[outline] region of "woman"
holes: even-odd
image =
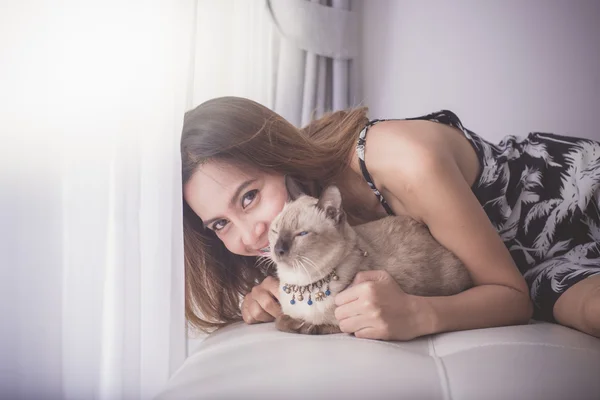
[[[406,340],[431,333],[527,323],[531,317],[554,322],[600,337],[600,143],[587,140],[546,134],[530,134],[526,139],[506,138],[498,145],[491,144],[464,127],[456,115],[448,111],[405,120],[377,120],[369,122],[364,108],[335,112],[298,129],[267,108],[247,99],[227,97],[209,100],[186,114],[181,144],[183,168],[184,222],[186,277],[186,316],[191,325],[206,331],[242,319],[247,323],[270,322],[279,314],[278,283],[272,272],[257,264],[257,257],[268,251],[267,234],[271,220],[280,212],[287,198],[283,175],[293,176],[309,195],[318,196],[322,188],[333,182],[340,187],[350,224],[358,224],[393,214],[405,214],[427,225],[435,239],[459,257],[468,269],[476,286],[458,295],[443,297],[423,297],[408,295],[383,271],[360,272],[351,286],[336,296],[336,315],[342,330],[360,337],[389,340]]]

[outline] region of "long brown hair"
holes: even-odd
[[[349,158],[358,138],[358,133],[368,121],[366,107],[329,113],[299,129],[265,106],[247,99],[234,97],[223,97],[209,100],[185,114],[181,145],[183,184],[187,183],[200,166],[211,160],[225,161],[240,167],[251,166],[261,171],[292,176],[309,195],[318,196],[324,187],[335,182],[349,167]],[[255,266],[256,258],[237,255],[228,251],[213,231],[203,228],[201,220],[183,200],[183,216],[186,292],[185,297],[186,319],[191,327],[207,332],[219,327],[241,320],[240,299],[267,275],[265,271]],[[346,210],[349,219],[360,220],[359,211]]]

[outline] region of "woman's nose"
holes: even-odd
[[[266,230],[266,224],[262,222],[258,222],[248,226],[244,230],[242,240],[245,246],[251,249],[256,250],[258,246],[262,246],[264,243],[258,241],[263,240],[263,237]]]

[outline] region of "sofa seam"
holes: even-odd
[[[462,353],[480,348],[498,346],[538,346],[558,348],[573,350],[583,351],[596,353],[600,353],[600,351],[592,348],[579,347],[573,346],[568,346],[548,343],[530,342],[496,342],[494,343],[489,343],[472,346],[467,348],[449,352],[445,353],[442,357],[445,357],[460,353]]]
[[[497,346],[521,346],[525,345],[551,347],[582,351],[600,353],[600,351],[592,348],[569,346],[548,343],[530,342],[498,342],[482,344],[454,351],[445,352],[440,356],[435,349],[434,340],[434,336],[427,338],[428,346],[428,355],[433,358],[438,357],[438,358],[450,356],[456,354],[465,352],[479,348]],[[416,355],[427,356],[424,354],[412,350],[394,342],[368,339],[360,339],[376,346],[391,346],[411,353]],[[327,335],[320,338],[323,340],[341,340],[352,341],[357,340],[350,335],[346,336],[331,336]],[[197,354],[207,350],[214,346],[220,347],[220,344],[215,343],[210,346],[204,346],[205,340],[196,350],[185,359],[190,358]],[[277,337],[276,340],[284,340],[289,339],[284,337]],[[432,351],[436,354],[432,357]]]
[[[360,340],[369,344],[370,345],[380,347],[393,347],[417,356],[424,357],[428,357],[428,355],[420,352],[409,349],[396,343],[365,338]],[[186,357],[186,360],[194,358],[201,353],[216,351],[224,344],[218,343],[214,343],[209,346],[204,347],[200,345],[195,352]],[[346,337],[331,337],[333,336],[325,337],[325,335],[320,339],[325,340],[334,340],[355,341],[356,339],[350,336]],[[287,340],[292,338],[279,337],[277,338],[270,338],[279,341]],[[254,341],[243,344],[250,344],[258,343],[261,341]]]
[[[443,400],[452,400],[452,397],[450,389],[449,380],[446,368],[443,360],[437,353],[435,346],[435,338],[432,336],[428,338],[428,342],[429,356],[434,360],[436,367],[436,371],[438,376],[438,380],[440,384],[442,390]]]

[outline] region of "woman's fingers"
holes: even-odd
[[[355,316],[360,314],[360,310],[358,308],[358,299],[346,304],[336,307],[334,314],[335,318],[339,321]]]
[[[339,323],[340,330],[345,333],[354,333],[360,330],[367,328],[371,328],[371,320],[363,315],[358,315],[341,320]]]
[[[358,338],[371,339],[380,339],[380,335],[376,328],[371,327],[367,327],[362,329],[361,329],[354,332],[354,336]]]
[[[387,271],[379,270],[375,270],[371,271],[362,271],[357,273],[351,285],[340,293],[335,298],[335,305],[340,306],[354,301],[361,297],[367,299],[372,299],[378,286],[386,282],[392,281],[391,277]]]
[[[334,299],[335,304],[339,307],[352,302],[356,300],[360,297],[361,291],[361,286],[353,286],[347,288],[341,292],[336,295]]]
[[[249,294],[247,294],[242,305],[242,316],[244,321],[249,324],[252,324],[260,322],[269,322],[274,320],[274,317],[264,310],[258,302]]]
[[[249,324],[253,323],[254,321],[252,316],[250,315],[249,306],[252,301],[250,297],[250,294],[247,294],[244,298],[244,299],[241,306],[242,317],[244,321],[245,322]]]
[[[258,302],[254,300],[250,305],[250,314],[255,322],[270,322],[274,320],[275,318],[265,310],[263,308]]]
[[[281,312],[281,307],[277,299],[273,296],[271,292],[267,290],[259,290],[253,296],[256,301],[264,311],[274,318],[276,318]]]
[[[269,276],[267,276],[260,285],[261,286],[269,292],[279,301],[279,282],[275,277]]]
[[[251,292],[246,295],[242,307],[242,316],[245,322],[249,324],[260,322],[272,322],[281,312],[281,307],[277,299],[278,287],[278,281],[272,277],[267,277],[262,283],[254,287]]]

